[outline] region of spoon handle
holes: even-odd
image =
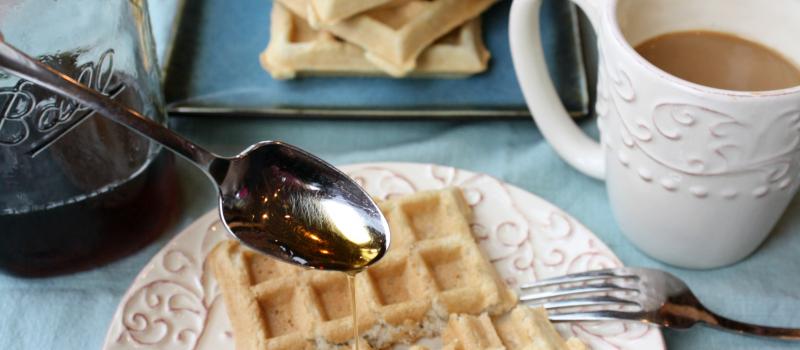
[[[0,69],[37,84],[65,97],[73,99],[93,109],[101,115],[127,127],[140,134],[157,142],[198,165],[207,172],[212,161],[219,157],[182,137],[165,126],[143,116],[139,113],[85,86],[73,79],[44,64],[22,52],[5,42],[2,33],[0,33]]]

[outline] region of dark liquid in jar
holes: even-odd
[[[179,202],[176,193],[177,185],[173,155],[163,150],[146,170],[118,187],[77,202],[48,209],[18,214],[0,214],[0,269],[15,275],[34,277],[41,277],[83,270],[99,266],[136,251],[162,234],[178,212]]]
[[[162,234],[176,214],[179,206],[173,156],[167,151],[156,148],[145,138],[84,108],[77,108],[73,102],[36,85],[7,76],[0,76],[0,114],[2,121],[0,132],[0,270],[20,276],[48,276],[92,268],[134,252]],[[46,63],[72,77],[80,77],[82,83],[146,115],[159,115],[156,98],[139,89],[139,81],[113,69],[114,52],[110,50],[100,55],[88,56],[89,63],[79,63],[79,53],[67,53],[40,58]],[[49,138],[53,140],[35,157],[28,151]]]

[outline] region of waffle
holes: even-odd
[[[341,20],[365,11],[371,9],[394,2],[399,0],[360,0],[356,1],[350,0],[311,0],[307,9],[309,22],[313,23],[316,28],[318,23],[333,24]]]
[[[516,304],[516,297],[503,283],[472,237],[468,220],[471,211],[458,188],[440,191],[424,192],[380,203],[392,233],[392,245],[383,260],[356,276],[360,338],[376,349],[383,349],[397,343],[410,343],[420,338],[438,335],[452,313],[497,315],[506,312]],[[351,341],[353,328],[346,279],[344,273],[307,270],[277,261],[249,250],[234,241],[223,241],[210,254],[210,262],[221,289],[232,325],[238,350],[297,349],[336,349],[348,345]]]
[[[387,74],[367,59],[363,50],[357,46],[340,40],[329,33],[313,29],[302,17],[289,11],[282,4],[274,3],[272,11],[270,44],[260,57],[262,65],[276,79],[295,78],[298,74],[309,75],[383,75]],[[417,68],[410,74],[422,76],[463,76],[481,72],[486,69],[490,55],[481,38],[480,19],[473,19],[449,33],[424,50],[418,59]]]
[[[485,314],[479,316],[467,315],[451,315],[447,327],[443,333],[444,350],[571,350],[586,350],[586,345],[576,338],[571,338],[565,341],[555,329],[548,319],[546,311],[542,308],[530,308],[526,306],[518,306],[509,313],[492,318]]]
[[[393,76],[403,76],[412,71],[417,65],[417,59],[423,50],[438,39],[465,22],[476,17],[497,0],[405,0],[366,11],[333,24],[317,23],[320,28],[364,49],[366,58],[375,65]],[[306,16],[308,11],[308,0],[276,0],[301,17]]]

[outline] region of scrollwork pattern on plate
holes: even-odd
[[[106,345],[106,349],[196,349],[206,335],[206,328],[210,309],[216,304],[219,294],[216,283],[205,265],[205,258],[216,243],[225,239],[220,223],[212,216],[207,215],[197,222],[201,224],[194,231],[204,231],[200,240],[190,242],[199,244],[180,244],[173,239],[152,261],[147,272],[137,277],[134,286],[125,297],[109,331],[109,336],[116,340]],[[227,336],[229,343],[231,337]]]
[[[385,199],[393,197],[416,192],[417,190],[412,181],[401,174],[391,171],[393,170],[377,167],[367,167],[356,173],[350,173],[349,176],[357,181],[365,190],[376,198]]]
[[[202,330],[205,313],[202,303],[190,289],[176,282],[165,280],[160,280],[151,283],[138,290],[130,296],[125,305],[125,312],[121,320],[125,329],[118,339],[121,343],[129,342],[139,346],[166,345],[187,349],[191,348]],[[184,322],[173,322],[172,319],[180,319]]]

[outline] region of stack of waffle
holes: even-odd
[[[453,349],[480,349],[461,336],[473,331],[474,316],[502,320],[517,303],[515,295],[504,284],[473,238],[469,224],[471,211],[459,189],[425,192],[381,202],[380,206],[388,221],[392,235],[392,244],[386,257],[355,277],[360,349],[384,349],[399,343],[409,344],[421,338],[445,335]],[[233,328],[237,350],[300,349],[346,349],[353,344],[353,326],[346,277],[344,273],[307,270],[274,260],[247,249],[233,241],[224,241],[215,248],[210,257],[212,268],[219,283]],[[500,326],[495,332],[505,339],[526,339],[522,333],[516,334]],[[475,328],[482,334],[490,334],[488,330]],[[511,312],[512,322],[520,323]]]
[[[262,66],[278,79],[292,78],[300,74],[357,75],[374,75],[387,74],[397,78],[412,74],[452,76],[462,76],[477,73],[486,69],[489,56],[481,38],[480,15],[497,0],[274,0],[271,17],[271,36],[268,48],[260,55]]]

